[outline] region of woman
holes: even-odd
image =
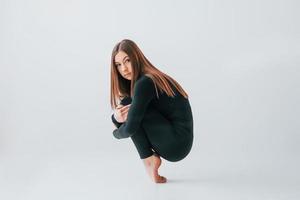
[[[193,120],[192,113],[187,94],[179,84],[175,80],[152,65],[139,48],[133,41],[125,39],[115,45],[112,52],[111,63],[111,106],[115,113],[111,117],[113,122],[117,128],[113,132],[114,137],[118,139],[127,138],[131,138],[138,152],[140,159],[142,159],[146,169],[151,179],[157,183],[165,183],[168,179],[158,174],[158,169],[161,164],[161,157],[168,161],[175,162],[181,160],[187,156],[191,149],[193,142]]]

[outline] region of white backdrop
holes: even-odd
[[[259,173],[265,167],[269,167],[263,174],[273,170],[299,176],[296,169],[300,167],[299,155],[300,131],[300,26],[299,1],[287,0],[211,1],[207,0],[199,1],[103,1],[13,0],[0,0],[0,7],[0,169],[1,181],[2,186],[13,188],[17,181],[20,189],[27,179],[38,167],[38,160],[45,160],[59,156],[69,157],[109,155],[112,160],[126,155],[138,160],[138,155],[130,139],[117,141],[112,135],[114,127],[110,119],[112,111],[109,104],[110,84],[110,57],[113,46],[122,39],[126,38],[134,40],[154,65],[174,78],[184,87],[189,94],[194,118],[194,145],[190,155],[181,163],[191,163],[195,169],[206,163],[208,168],[219,168],[226,167],[233,169],[251,169]],[[34,168],[28,169],[32,160],[37,163]],[[26,170],[17,167],[25,166]],[[18,180],[22,177],[24,182]]]

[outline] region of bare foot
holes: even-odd
[[[161,158],[157,155],[153,155],[149,157],[144,159],[143,160],[146,170],[152,180],[156,183],[164,183],[168,180],[164,177],[159,175],[158,172],[158,168],[160,167],[161,163]]]

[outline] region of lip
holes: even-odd
[[[127,76],[131,74],[129,73],[128,73],[123,76]]]

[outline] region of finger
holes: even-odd
[[[124,106],[120,109],[122,113],[122,111],[128,109],[129,108],[131,104]]]
[[[124,112],[128,112],[128,111],[130,108],[130,106],[127,107],[123,109]]]
[[[116,109],[120,109],[124,106],[120,104],[116,107]]]
[[[123,116],[129,115],[128,114],[128,110],[127,112],[123,112],[122,115]]]
[[[125,111],[127,112],[130,108],[130,106],[127,107],[122,110]]]
[[[124,119],[126,122],[128,114],[129,113],[125,114]]]
[[[129,109],[130,108],[127,109],[122,111],[121,113],[123,114],[128,113]]]

